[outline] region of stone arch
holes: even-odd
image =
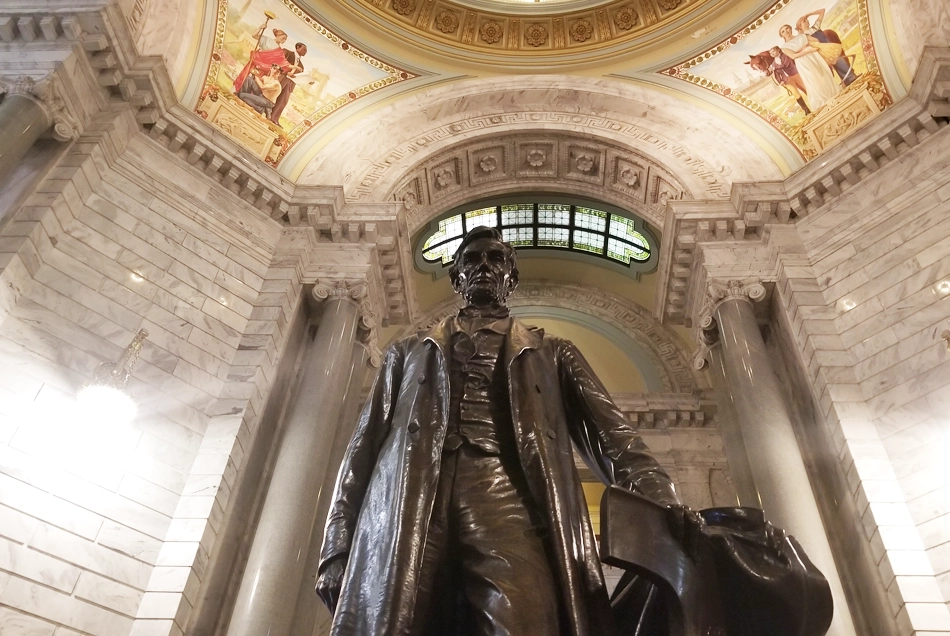
[[[727,198],[733,181],[780,179],[783,173],[762,146],[721,117],[699,108],[675,95],[646,85],[616,80],[560,76],[518,76],[448,82],[435,88],[410,94],[362,118],[359,124],[337,134],[307,163],[298,177],[299,184],[343,183],[348,201],[380,201],[412,166],[453,145],[492,133],[549,132],[597,136],[655,159],[676,173],[694,198]]]
[[[693,197],[680,178],[664,165],[647,155],[595,136],[540,131],[536,133],[504,134],[481,137],[457,144],[412,167],[390,191],[386,198],[405,204],[407,226],[414,233],[428,221],[453,208],[468,202],[507,194],[549,192],[598,200],[633,212],[658,228],[663,228],[666,201]]]

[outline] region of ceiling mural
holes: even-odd
[[[704,53],[661,72],[670,76],[687,81],[731,99],[754,112],[787,137],[806,161],[812,159],[868,122],[892,104],[892,97],[881,75],[870,27],[866,0],[782,0],[739,31]]]
[[[195,112],[255,153],[266,163],[276,166],[288,151],[307,131],[335,111],[364,96],[390,85],[417,76],[371,56],[338,36],[290,0],[218,0],[213,52]]]

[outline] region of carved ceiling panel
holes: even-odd
[[[587,136],[523,134],[498,136],[489,140],[482,138],[469,143],[456,145],[415,166],[389,195],[388,199],[405,204],[409,231],[414,232],[434,217],[458,205],[497,194],[546,191],[590,197],[626,208],[658,227],[662,227],[667,201],[691,198],[679,179],[669,170],[644,154]]]
[[[396,30],[403,30],[417,38],[470,51],[480,51],[521,57],[553,55],[592,51],[648,36],[686,15],[719,4],[708,0],[605,0],[583,3],[566,3],[549,2],[545,8],[533,3],[495,3],[449,0],[350,0],[349,4],[372,12]]]

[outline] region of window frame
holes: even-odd
[[[436,279],[447,274],[452,262],[443,263],[441,259],[429,262],[423,255],[423,247],[428,239],[439,231],[440,223],[454,216],[461,216],[462,234],[437,243],[428,249],[458,240],[469,230],[466,215],[471,212],[494,208],[495,227],[501,229],[532,228],[532,245],[515,245],[520,257],[551,257],[592,263],[624,274],[636,279],[642,274],[655,270],[658,261],[659,241],[643,220],[626,210],[605,203],[568,196],[524,194],[526,195],[474,201],[454,208],[430,221],[417,235],[413,243],[413,254],[416,267],[419,271],[429,273]],[[632,226],[631,230],[642,236],[646,242],[647,258],[639,261],[631,257],[628,265],[608,255],[610,239],[620,240],[623,244],[638,248],[642,246],[611,233],[611,220],[613,216],[622,218]],[[539,222],[539,207],[547,204],[569,206],[569,220],[567,225]],[[532,214],[530,224],[518,223],[502,226],[503,207],[510,205],[531,206]],[[578,208],[584,208],[604,214],[604,230],[596,231],[576,224]],[[539,245],[541,228],[555,228],[568,230],[568,240],[565,246]],[[576,231],[593,233],[604,240],[599,253],[574,246]]]

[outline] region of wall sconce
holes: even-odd
[[[140,354],[144,341],[148,336],[148,332],[141,328],[116,363],[105,362],[99,365],[95,373],[93,382],[82,387],[77,395],[77,400],[87,416],[94,421],[107,426],[125,425],[132,421],[137,413],[137,406],[125,388],[131,375],[132,369]]]

